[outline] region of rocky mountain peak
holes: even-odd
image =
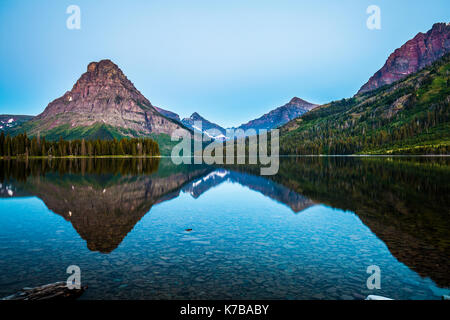
[[[178,122],[181,122],[180,116],[176,113],[159,107],[155,106],[154,107],[158,112],[166,117],[167,117]]]
[[[195,120],[206,120],[201,116],[200,115],[200,114],[196,112],[194,112],[190,117],[190,119]]]
[[[96,78],[106,80],[114,80],[130,82],[119,67],[110,60],[106,59],[98,62],[92,62],[88,64],[87,71],[86,75],[90,75],[88,78],[92,80]]]
[[[308,102],[304,100],[297,97],[293,97],[288,103],[273,110],[254,120],[250,121],[245,124],[241,125],[239,128],[246,130],[249,129],[273,129],[285,124],[290,121],[315,108],[317,105]]]
[[[110,69],[120,70],[117,65],[112,62],[112,61],[108,59],[105,59],[98,62],[93,62],[89,63],[87,68],[87,72],[103,71],[112,70]]]
[[[118,66],[110,60],[106,59],[98,62],[92,62],[88,64],[86,72],[80,77],[71,90],[67,92],[61,97],[51,102],[41,114],[35,118],[41,122],[36,130],[47,131],[65,125],[71,128],[78,127],[88,127],[100,123],[119,129],[120,134],[132,136],[140,136],[152,133],[164,133],[169,134],[180,127],[179,124],[161,115],[153,106],[148,99],[139,92]]]
[[[285,106],[291,106],[293,105],[297,107],[302,107],[307,109],[310,110],[316,107],[318,105],[310,103],[302,99],[297,97],[293,97]]]
[[[290,104],[295,103],[306,103],[306,101],[302,99],[297,97],[293,97],[289,102]]]
[[[214,128],[214,132],[218,131],[223,134],[225,133],[225,129],[219,125],[215,123],[211,122],[204,118],[198,113],[194,111],[189,118],[185,118],[180,121],[186,126],[191,129],[197,129],[194,122],[197,121],[201,121],[202,125],[202,130],[206,132],[210,132]]]
[[[416,72],[429,65],[450,51],[450,24],[446,23],[437,23],[426,33],[419,33],[412,39],[408,41],[403,45],[392,53],[387,60],[384,66],[371,77],[367,83],[362,86],[358,93],[362,93],[374,90],[382,86],[387,85],[404,78],[409,75]]]

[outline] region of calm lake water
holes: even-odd
[[[234,167],[174,166],[169,159],[154,160],[122,159],[0,161],[0,298],[24,288],[67,280],[66,267],[77,264],[81,269],[82,284],[90,286],[81,299],[363,299],[370,293],[398,299],[437,299],[450,292],[449,258],[450,254],[450,159],[426,157],[296,157],[282,159],[279,173],[272,177],[261,177],[257,167],[245,166]],[[381,271],[381,289],[369,290],[365,284],[370,275],[365,271],[369,265],[378,265]]]

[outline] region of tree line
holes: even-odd
[[[298,127],[290,131],[286,130],[282,133],[280,141],[280,154],[336,154],[379,153],[390,152],[394,154],[450,154],[450,147],[448,140],[448,128],[450,121],[450,54],[418,73],[411,75],[397,83],[379,88],[371,92],[348,99],[332,102],[329,106],[304,114],[298,122]]]
[[[303,130],[299,130],[281,138],[281,154],[351,154],[373,150],[381,150],[385,148],[399,148],[399,153],[405,154],[409,153],[422,154],[446,154],[450,153],[450,146],[440,142],[445,134],[437,128],[444,128],[450,122],[450,110],[446,101],[434,103],[430,104],[425,112],[418,112],[408,119],[402,119],[403,114],[399,113],[394,117],[397,121],[396,126],[391,125],[391,119],[387,119],[375,114],[365,114],[356,121],[331,118]],[[429,145],[432,139],[437,141],[436,145]],[[413,147],[422,143],[426,146]]]
[[[128,138],[108,140],[99,140],[101,139],[91,140],[80,139],[72,140],[64,140],[61,138],[57,141],[48,141],[44,138],[37,136],[31,138],[25,133],[12,137],[1,132],[0,135],[0,157],[54,157],[77,156],[87,156],[91,157],[102,156],[160,156],[158,143],[150,138]]]

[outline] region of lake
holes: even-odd
[[[450,254],[450,157],[288,157],[281,158],[279,174],[272,176],[260,176],[258,166],[239,166],[173,165],[170,159],[102,159],[0,160],[0,297],[14,293],[24,287],[31,287],[68,279],[67,266],[74,265],[81,267],[81,283],[89,287],[80,299],[363,299],[371,293],[397,299],[439,299],[450,292],[449,258]],[[366,282],[370,275],[366,269],[373,264],[380,268],[381,289],[368,289]]]

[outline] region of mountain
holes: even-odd
[[[189,118],[185,118],[180,121],[187,127],[193,130],[197,130],[200,129],[195,126],[194,122],[199,121],[203,122],[202,123],[202,132],[210,133],[209,134],[210,136],[215,137],[225,137],[226,130],[222,127],[221,126],[211,122],[207,120],[200,115],[196,112],[194,112]]]
[[[259,130],[257,129],[267,129],[267,130],[279,127],[294,119],[311,110],[317,107],[317,105],[308,102],[297,97],[293,97],[288,103],[273,110],[257,119],[253,120],[241,125],[237,128],[244,130],[251,129]]]
[[[181,122],[180,116],[176,113],[160,108],[156,106],[153,107],[161,114],[166,117],[176,121],[179,122]]]
[[[254,130],[264,129],[268,130],[279,127],[309,111],[317,107],[318,105],[310,103],[297,97],[294,97],[286,104],[271,111],[257,119],[248,122],[236,128],[231,129],[241,129],[245,130],[250,129],[256,129]],[[194,121],[202,121],[202,132],[217,140],[226,140],[226,129],[221,126],[206,119],[196,112],[195,112],[188,118],[183,118],[180,122],[188,128],[199,131],[194,126]],[[179,115],[170,111],[155,107],[156,110],[165,116],[174,120],[179,121]],[[217,130],[218,132],[213,133],[213,130]]]
[[[30,135],[40,134],[48,139],[58,139],[61,135],[64,139],[85,138],[100,138],[107,139],[125,137],[137,137],[163,134],[170,135],[174,130],[179,129],[186,130],[180,124],[158,112],[146,97],[142,95],[127,78],[119,67],[110,60],[100,60],[102,61],[89,63],[87,70],[79,79],[70,91],[50,103],[43,112],[33,119],[17,128],[16,132],[26,131]]]
[[[357,153],[370,154],[450,154],[450,54],[447,54],[428,67],[397,82],[366,93],[360,93],[349,99],[344,99],[321,106],[281,127],[280,148],[281,154],[353,154]]]
[[[28,121],[34,118],[34,116],[24,115],[11,115],[3,114],[5,115],[0,115],[0,131],[7,131],[20,125],[23,123]]]
[[[367,83],[362,86],[358,93],[364,93],[378,88],[384,85],[392,84],[394,82],[402,79],[409,75],[418,71],[429,65],[450,51],[450,23],[437,23],[426,33],[419,33],[412,39],[407,42],[402,46],[394,51],[387,60],[384,66],[371,77]]]

